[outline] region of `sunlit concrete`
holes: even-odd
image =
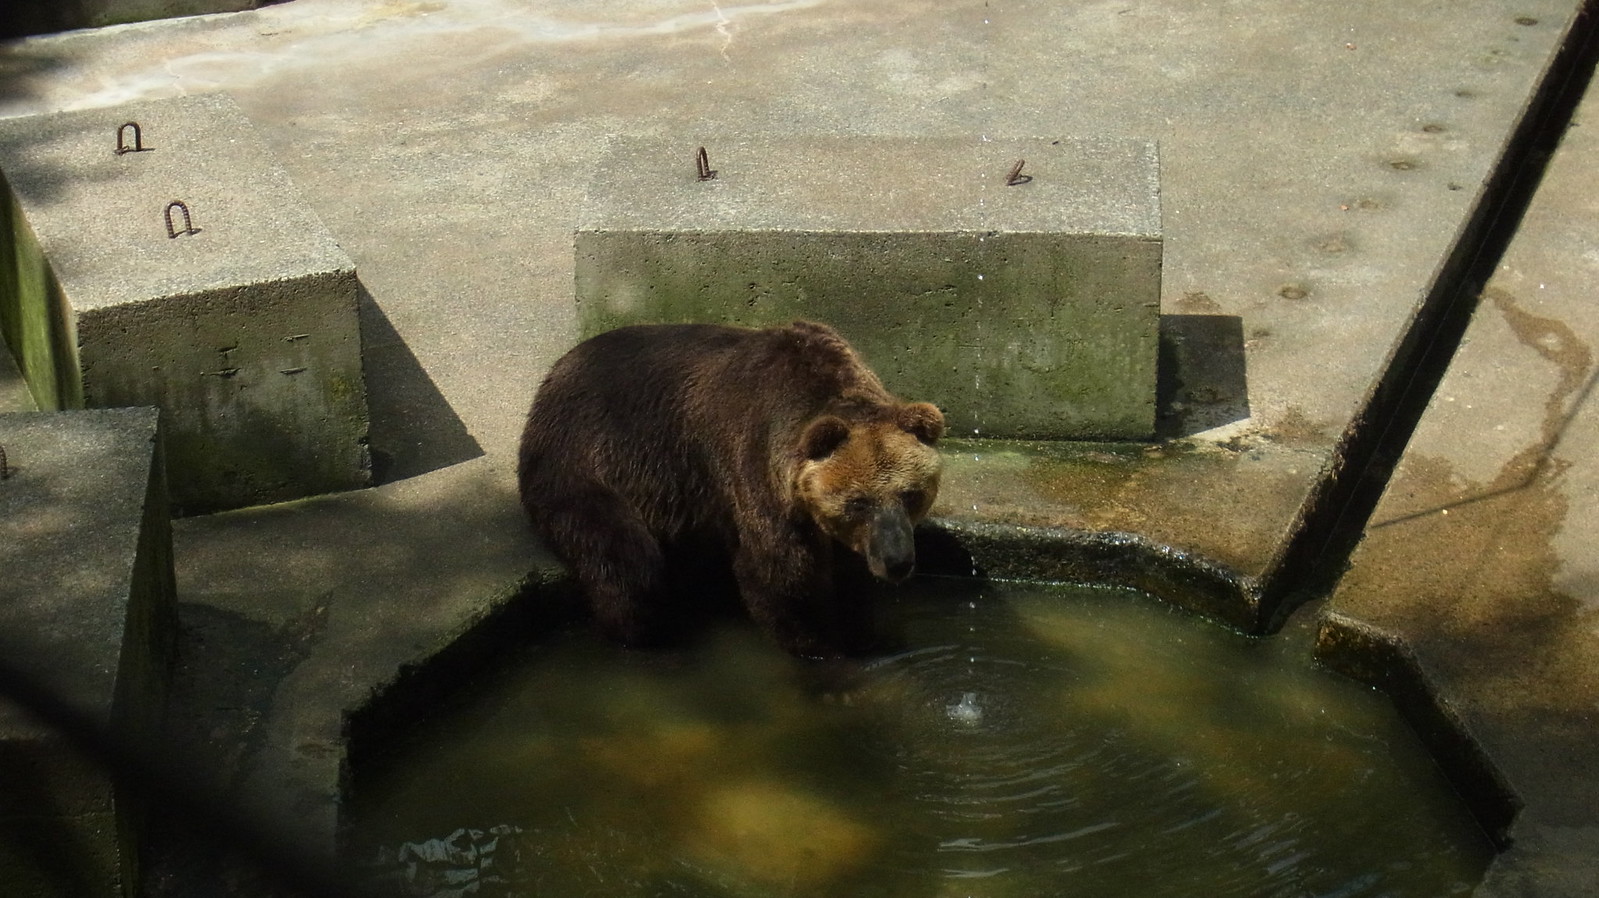
[[[362,274],[375,451],[399,481],[358,494],[178,523],[180,595],[194,620],[258,625],[263,654],[294,661],[275,668],[255,711],[224,711],[220,725],[252,749],[231,755],[237,777],[274,801],[314,846],[332,842],[342,714],[404,660],[425,657],[490,597],[511,588],[539,559],[515,509],[512,448],[535,383],[575,338],[572,237],[595,160],[615,135],[1096,136],[1158,141],[1161,148],[1164,251],[1162,322],[1176,367],[1154,445],[1059,448],[1040,456],[1006,444],[952,443],[939,515],[958,524],[1022,524],[1127,535],[1231,572],[1246,599],[1275,574],[1320,491],[1341,468],[1340,446],[1438,275],[1579,4],[1571,0],[1434,3],[1059,3],[1004,0],[724,3],[683,0],[584,2],[299,0],[263,10],[28,40],[0,51],[0,113],[11,115],[221,90],[233,95]]]
[[[354,267],[268,152],[250,123],[224,93],[0,120],[0,160],[13,256],[16,289],[0,297],[0,324],[41,408],[155,406],[163,410],[167,453],[178,476],[171,481],[174,503],[192,511],[239,507],[368,485],[367,411],[358,323],[358,284]]]
[[[1591,895],[1599,869],[1599,633],[1599,410],[1593,406],[1599,321],[1593,290],[1599,281],[1599,206],[1590,187],[1599,171],[1599,94],[1590,89],[1494,278],[1488,284],[1461,348],[1422,419],[1343,582],[1325,612],[1323,644],[1333,646],[1345,635],[1373,629],[1394,641],[1460,728],[1478,744],[1523,809],[1507,832],[1514,844],[1492,871],[1483,896],[1524,898]]]

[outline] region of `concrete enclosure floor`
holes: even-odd
[[[237,102],[358,270],[377,488],[174,522],[174,545],[187,652],[181,674],[194,742],[218,746],[217,784],[283,821],[314,851],[333,844],[343,713],[554,565],[526,530],[514,497],[514,443],[535,384],[576,337],[572,241],[593,163],[617,135],[680,141],[688,154],[715,135],[1135,138],[1159,142],[1164,239],[1159,440],[1138,446],[1019,447],[956,433],[937,516],[954,528],[1008,527],[1121,537],[1223,570],[1236,595],[1205,612],[1259,630],[1307,584],[1308,567],[1381,428],[1427,335],[1465,286],[1460,279],[1543,107],[1591,24],[1576,0],[1426,2],[918,0],[782,0],[725,5],[711,0],[295,0],[263,9],[34,38],[0,45],[0,115],[12,117],[222,90]],[[1491,876],[1481,895],[1558,895],[1599,857],[1599,810],[1557,816],[1504,856],[1543,851],[1561,873]],[[1546,357],[1505,356],[1468,388],[1511,408],[1546,410]],[[1452,431],[1451,458],[1545,443],[1547,416],[1529,412]],[[1592,534],[1592,492],[1563,500],[1548,531],[1551,565],[1592,571]],[[1517,688],[1552,708],[1546,726],[1591,720],[1599,695],[1590,679],[1544,678],[1532,666]],[[1582,758],[1524,750],[1500,766],[1510,785],[1599,775]],[[1557,637],[1575,658],[1594,651],[1595,579],[1566,576],[1557,588],[1583,610]],[[1593,237],[1575,238],[1575,259],[1543,260],[1549,285],[1581,295],[1599,255]],[[1565,355],[1561,416],[1586,402],[1593,360]],[[1567,431],[1560,448],[1591,478],[1591,441],[1580,428]],[[1449,535],[1433,535],[1402,552],[1453,553]],[[1570,165],[1582,173],[1599,162],[1586,143]],[[1537,727],[1499,737],[1537,745]],[[1349,620],[1370,606],[1341,594]],[[1427,670],[1442,691],[1464,682]],[[1595,209],[1560,211],[1593,225]]]

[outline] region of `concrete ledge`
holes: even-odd
[[[1594,738],[1599,702],[1599,554],[1599,414],[1592,397],[1598,378],[1599,310],[1592,287],[1599,275],[1599,215],[1590,186],[1599,172],[1599,96],[1590,88],[1472,316],[1461,345],[1416,427],[1341,583],[1325,609],[1317,657],[1370,682],[1398,682],[1394,695],[1487,825],[1510,843],[1489,869],[1478,898],[1549,898],[1592,895],[1599,876],[1599,742]]]
[[[1502,849],[1510,843],[1510,828],[1524,805],[1463,718],[1446,696],[1447,690],[1433,678],[1405,640],[1354,618],[1333,612],[1320,617],[1314,652],[1317,662],[1388,695],[1456,787],[1465,803],[1494,844]]]
[[[711,141],[707,155],[716,177],[698,179],[694,145],[620,141],[598,166],[576,237],[575,291],[584,336],[629,323],[707,321],[760,325],[807,317],[832,324],[847,336],[896,394],[941,405],[955,434],[1048,439],[1146,439],[1153,436],[1162,249],[1157,157],[1154,145],[1139,141],[816,138]],[[1006,183],[1016,161],[1026,160],[1019,183]]]
[[[553,558],[535,542],[505,471],[482,457],[428,475],[355,492],[175,521],[185,638],[204,642],[188,655],[176,681],[170,725],[175,739],[213,763],[195,765],[198,777],[216,777],[243,815],[314,857],[336,849],[348,716],[412,667],[446,651],[469,631],[502,642],[525,643],[549,603],[518,601],[516,597],[559,576]],[[239,628],[218,624],[214,609],[260,635],[262,641],[238,640]],[[449,552],[418,552],[418,546],[452,546]],[[241,699],[230,683],[245,684],[251,696]]]
[[[6,448],[9,475],[0,485],[0,652],[44,683],[63,703],[101,722],[123,739],[142,743],[152,738],[160,725],[175,633],[175,592],[164,473],[154,408],[0,415],[0,444]],[[7,894],[119,895],[119,883],[137,883],[137,856],[144,811],[119,794],[109,774],[65,747],[58,736],[0,698],[0,829],[7,854],[0,856],[0,885]]]
[[[225,96],[213,95],[0,122],[0,169],[7,192],[0,279],[0,324],[41,409],[159,405],[173,472],[173,500],[190,512],[254,504],[367,485],[369,464],[365,442],[368,419],[360,352],[355,267],[313,215],[235,104]],[[189,211],[167,207],[179,199]]]
[[[1132,588],[1244,632],[1257,632],[1260,627],[1259,584],[1209,560],[1133,534],[935,518],[918,527],[916,537],[919,572],[932,575],[1054,582],[1107,584]]]

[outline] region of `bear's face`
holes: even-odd
[[[938,408],[924,402],[897,406],[887,418],[869,423],[852,423],[835,416],[823,416],[809,423],[801,440],[802,458],[794,485],[801,505],[823,532],[863,557],[875,577],[897,583],[914,572],[915,557],[912,529],[927,514],[938,494],[941,461],[934,445],[944,432],[944,419]]]

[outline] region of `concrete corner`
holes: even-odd
[[[191,511],[241,506],[363,486],[368,482],[367,409],[360,353],[355,267],[320,224],[232,100],[210,95],[0,122],[0,171],[6,191],[0,278],[0,325],[41,408],[160,406],[177,505]]]
[[[716,176],[700,179],[695,144],[623,141],[599,164],[576,236],[576,299],[585,336],[628,323],[702,321],[763,325],[804,318],[826,321],[846,335],[896,394],[941,405],[955,434],[1048,439],[1146,439],[1153,436],[1162,249],[1157,154],[1152,143],[1129,140],[1013,140],[810,137],[708,141],[707,164]]]
[[[0,487],[0,654],[50,690],[63,707],[92,718],[118,739],[140,744],[153,737],[161,723],[176,624],[175,591],[164,470],[154,408],[0,415],[0,443],[7,452],[8,472]],[[122,895],[136,881],[143,810],[117,788],[110,773],[89,761],[54,732],[11,704],[0,699],[0,831],[0,885],[7,894],[94,896]]]

